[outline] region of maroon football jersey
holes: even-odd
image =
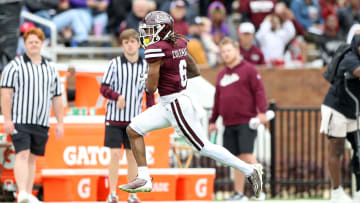
[[[171,42],[164,41],[160,41],[156,43],[150,45],[146,48],[145,53],[145,58],[148,63],[152,63],[161,59],[163,62],[160,68],[160,74],[158,88],[160,96],[163,96],[179,92],[186,88],[187,82],[187,66],[186,59],[188,54],[187,49],[187,41],[181,38],[177,40],[177,45],[173,45]]]

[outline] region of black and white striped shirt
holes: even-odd
[[[111,60],[110,65],[106,68],[103,79],[102,84],[110,87],[110,89],[121,95],[125,97],[125,101],[126,101],[124,109],[117,109],[116,105],[118,100],[111,100],[109,99],[107,103],[106,118],[107,121],[130,122],[132,118],[141,113],[142,107],[143,94],[145,89],[145,83],[146,75],[148,71],[148,66],[145,60],[140,57],[136,63],[130,63],[124,56],[120,56]]]
[[[14,91],[12,97],[12,121],[17,124],[30,124],[48,127],[49,125],[49,121],[52,98],[61,95],[61,86],[59,76],[57,71],[53,64],[52,64],[47,60],[43,58],[39,65],[34,65],[25,53],[23,56],[17,57],[6,66],[1,77],[1,88],[13,88]]]

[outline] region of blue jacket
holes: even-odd
[[[318,13],[317,18],[315,19],[311,19],[309,15],[309,4],[307,4],[305,0],[293,0],[290,7],[293,12],[296,19],[299,23],[307,29],[313,25],[314,24],[322,24],[325,22],[324,21],[321,15],[321,9],[319,5],[318,0],[311,0],[312,3],[311,4],[317,9]]]

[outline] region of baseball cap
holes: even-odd
[[[214,10],[219,10],[223,12],[227,12],[226,11],[225,7],[221,2],[215,1],[211,3],[208,8],[208,14],[210,17],[210,13]]]
[[[23,23],[20,27],[20,33],[24,33],[28,30],[32,28],[36,27],[34,23],[32,22],[27,22],[27,21]]]
[[[255,28],[253,24],[249,22],[245,22],[240,24],[238,29],[239,33],[249,33],[254,34],[255,32]]]
[[[184,0],[173,0],[170,5],[170,8],[179,7],[185,7],[186,5]]]

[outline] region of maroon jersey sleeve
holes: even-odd
[[[147,63],[152,63],[162,59],[164,56],[165,58],[165,51],[163,47],[162,47],[160,43],[154,43],[156,44],[151,44],[151,45],[147,47],[144,53]]]

